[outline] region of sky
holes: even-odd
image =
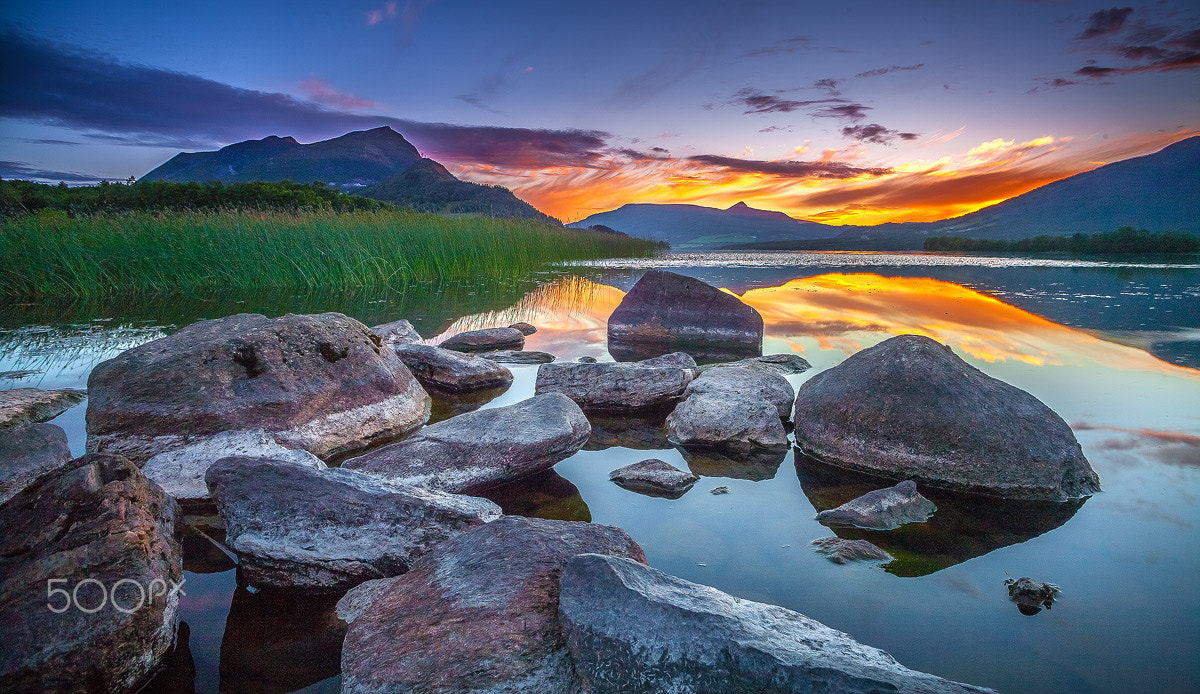
[[[202,151],[274,134],[311,142],[382,125],[390,126],[463,179],[506,186],[540,209],[569,223],[629,203],[689,203],[724,208],[738,202],[831,224],[932,221],[966,213],[1102,164],[1148,153],[1200,132],[1200,6],[1192,0],[1168,0],[1130,6],[1060,0],[996,0],[989,2],[703,2],[460,2],[432,0],[162,3],[110,2],[6,2],[0,10],[0,177],[83,183],[141,176],[181,151]]]

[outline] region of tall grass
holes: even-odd
[[[0,223],[0,295],[12,297],[86,296],[119,292],[162,292],[275,288],[292,289],[341,289],[370,286],[401,288],[416,283],[513,278],[557,261],[652,255],[655,245],[643,240],[557,227],[533,221],[484,218],[455,218],[397,210],[375,212],[332,213],[233,212],[76,218],[53,214],[10,219]]]

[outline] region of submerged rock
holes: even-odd
[[[749,691],[758,692],[978,692],[987,691],[905,668],[885,652],[872,648],[801,614],[780,607],[739,599],[710,587],[692,583],[624,558],[583,553],[570,559],[560,579],[559,618],[575,668],[586,690],[596,693],[717,692]]]
[[[641,548],[621,529],[608,526],[507,516],[447,541],[416,563],[410,572],[393,581],[361,587],[345,596],[338,609],[352,619],[342,651],[343,692],[413,691],[418,692],[536,692],[548,694],[572,694],[580,688],[558,621],[559,575],[571,557],[587,551],[621,556],[631,563],[646,561]]]
[[[378,336],[382,345],[393,348],[399,345],[420,343],[424,340],[409,321],[403,319],[370,328],[371,334]]]
[[[867,529],[890,530],[908,523],[925,522],[936,510],[936,506],[918,492],[915,482],[907,480],[892,487],[873,491],[835,508],[819,512],[815,519],[823,524],[848,525]]]
[[[709,364],[699,367],[701,372],[713,368],[725,366],[738,367],[771,371],[785,376],[802,373],[812,368],[810,363],[802,357],[793,353],[780,353],[728,362]]]
[[[1030,616],[1037,614],[1043,609],[1050,610],[1061,591],[1058,587],[1052,584],[1040,582],[1028,577],[1023,577],[1015,580],[1010,578],[1005,581],[1011,601],[1017,604],[1019,611],[1023,614]]]
[[[610,480],[630,490],[649,495],[670,498],[678,498],[688,491],[700,478],[692,473],[684,471],[660,459],[648,459],[612,471],[609,476]]]
[[[517,322],[507,327],[520,331],[524,336],[528,336],[537,332],[537,328],[528,322]]]
[[[513,381],[512,371],[490,360],[439,347],[412,344],[395,346],[395,353],[425,387],[456,393],[493,389],[506,386]]]
[[[558,393],[547,393],[507,406],[486,409],[458,416],[426,427],[407,439],[343,462],[342,467],[401,483],[456,493],[473,493],[549,468],[578,451],[590,436],[590,425],[580,408],[568,398]]]
[[[271,320],[256,314],[243,314],[194,323],[167,337],[142,344],[96,366],[89,377],[88,450],[123,453],[139,464],[154,455],[227,430],[264,429],[285,445],[306,450],[323,457],[349,452],[387,438],[400,436],[422,425],[429,416],[429,400],[421,386],[391,350],[382,348],[364,325],[343,315],[330,313],[315,315],[288,315]]]
[[[471,352],[492,351],[510,349],[520,349],[524,346],[525,335],[515,328],[502,327],[469,331],[457,334],[439,344],[442,348],[464,352]]]
[[[3,646],[0,650],[0,690],[51,692],[131,692],[145,680],[172,646],[182,578],[177,504],[124,457],[92,454],[76,459],[61,470],[44,475],[0,507],[0,623],[3,627]]]
[[[72,459],[65,430],[55,425],[46,423],[34,423],[0,429],[0,505],[7,501],[42,475],[64,466]]]
[[[692,369],[675,366],[657,366],[640,363],[558,363],[544,364],[539,367],[535,385],[535,393],[561,393],[570,398],[586,411],[634,411],[668,407],[675,403],[695,374]]]
[[[490,501],[388,482],[351,470],[335,468],[320,470],[290,462],[258,458],[229,457],[216,461],[206,473],[206,482],[226,527],[226,545],[239,555],[242,575],[253,585],[328,590],[346,589],[362,581],[405,573],[415,558],[457,533],[500,517],[500,509]]]
[[[794,418],[797,444],[815,458],[844,467],[948,489],[1018,499],[1059,501],[1084,497],[1099,491],[1099,481],[1070,429],[1061,418],[1031,394],[984,374],[953,354],[949,348],[921,335],[902,335],[852,355],[841,364],[816,375],[802,385],[797,394]]]
[[[554,361],[556,357],[552,354],[539,351],[511,350],[498,350],[478,353],[478,357],[499,363],[534,364],[549,363]]]
[[[890,554],[867,540],[848,540],[834,536],[813,540],[812,544],[818,552],[837,564],[845,564],[851,561],[880,561],[889,562],[894,559]]]
[[[84,391],[73,389],[44,390],[36,388],[16,388],[7,390],[0,390],[0,429],[19,425],[46,422],[84,400],[88,394]]]

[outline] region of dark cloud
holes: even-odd
[[[615,150],[616,153],[635,161],[661,161],[671,159],[667,156],[660,156],[658,155],[667,153],[666,149],[656,147],[651,150],[657,154],[627,148],[623,148]]]
[[[710,165],[729,171],[763,174],[788,178],[829,178],[838,179],[854,177],[865,174],[879,176],[891,173],[889,168],[861,168],[838,162],[812,162],[751,160],[715,155],[698,155],[687,158],[691,161]]]
[[[291,135],[302,141],[311,141],[384,125],[393,126],[428,156],[447,161],[525,168],[564,166],[593,166],[610,135],[599,131],[529,129],[419,122],[379,115],[346,112],[284,94],[243,89],[193,75],[144,66],[122,63],[104,54],[9,31],[0,35],[0,116],[82,131],[86,137],[130,144],[176,147],[186,149],[210,148],[270,134]]]
[[[839,53],[851,53],[851,51],[839,47],[817,44],[814,37],[806,35],[799,35],[779,40],[769,46],[749,52],[743,57],[752,57],[793,54],[802,51],[827,50]]]
[[[845,103],[841,105],[828,106],[815,111],[812,115],[818,117],[842,119],[856,122],[865,118],[867,110],[872,110],[872,108],[858,103]]]
[[[889,67],[884,67],[857,73],[855,77],[861,78],[881,76],[892,72],[917,70],[924,67],[924,63],[915,65],[905,66],[893,65]]]
[[[792,128],[788,127],[773,125],[758,130],[759,133],[768,133],[785,131],[788,132],[792,132]]]
[[[867,125],[849,126],[845,127],[840,131],[844,137],[849,137],[861,142],[867,142],[881,144],[889,144],[897,138],[904,140],[913,140],[919,137],[918,133],[902,132],[886,128],[878,124],[865,124]]]
[[[651,151],[661,153],[669,153],[669,150],[665,148],[659,147],[653,147],[652,146]]]
[[[1133,11],[1131,7],[1124,8],[1113,8],[1105,10],[1099,10],[1091,15],[1084,30],[1075,37],[1079,41],[1114,34],[1120,31]]]
[[[49,145],[77,146],[81,144],[81,142],[56,139],[15,138],[7,138],[30,144]]]
[[[746,108],[744,112],[748,114],[761,113],[789,113],[812,106],[836,103],[847,103],[844,99],[833,98],[810,100],[797,100],[787,99],[775,94],[768,94],[749,88],[744,88],[734,94],[734,103],[738,103]]]
[[[840,80],[833,78],[826,78],[815,81],[813,87],[827,90],[830,94],[836,96],[841,94],[837,89]]]
[[[468,104],[485,111],[500,115],[508,115],[503,112],[488,105],[484,99],[475,94],[459,94],[455,98]]]
[[[0,161],[0,178],[7,179],[18,179],[48,182],[87,183],[95,183],[103,179],[95,175],[75,172],[64,172],[33,168],[22,162]]]

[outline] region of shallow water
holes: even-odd
[[[0,378],[0,387],[82,387],[95,363],[194,320],[242,310],[309,312],[338,309],[371,324],[426,313],[418,327],[434,342],[462,330],[526,320],[540,327],[525,346],[571,359],[586,355],[606,359],[605,320],[645,267],[665,267],[731,289],[762,313],[766,322],[765,352],[800,352],[815,368],[790,378],[794,385],[893,334],[918,332],[941,340],[982,371],[1034,393],[1072,425],[1105,490],[1079,505],[1024,505],[924,491],[940,508],[929,523],[886,533],[837,531],[846,537],[871,539],[898,558],[893,563],[835,565],[815,552],[810,542],[834,533],[813,520],[814,513],[884,484],[819,465],[794,452],[769,460],[703,460],[669,447],[655,423],[596,421],[589,446],[548,473],[489,493],[509,512],[619,525],[643,546],[653,567],[744,597],[795,609],[888,652],[909,667],[1008,692],[1180,692],[1200,690],[1200,509],[1200,266],[1031,261],[920,254],[781,253],[777,254],[690,254],[580,268],[584,278],[551,273],[505,287],[458,288],[430,296],[363,293],[352,297],[221,297],[171,308],[149,301],[75,308],[60,322],[47,307],[9,310],[0,325],[0,372],[34,371]],[[189,534],[185,548],[186,592],[180,619],[188,623],[196,691],[337,691],[340,636],[329,598],[299,598],[237,587],[231,561],[199,535]],[[675,500],[639,495],[608,482],[609,470],[653,456],[704,475],[692,490]],[[1023,576],[1054,583],[1064,591],[1051,610],[1026,617],[1009,601],[1003,580]],[[537,366],[513,366],[514,385],[484,407],[511,404],[531,395]],[[84,447],[83,406],[58,417],[77,453]],[[170,673],[191,678],[186,659]]]

